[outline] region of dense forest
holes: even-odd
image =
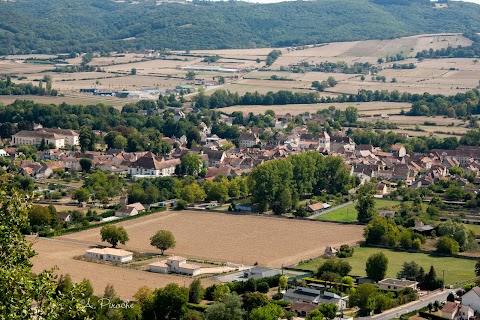
[[[414,34],[448,32],[480,32],[480,5],[452,1],[447,8],[439,10],[432,7],[429,1],[421,0],[341,0],[298,1],[269,4],[257,4],[234,1],[224,2],[195,1],[191,4],[164,4],[157,6],[153,0],[144,1],[138,4],[116,3],[110,0],[18,0],[14,2],[0,2],[0,54],[37,52],[42,53],[139,50],[144,49],[193,49],[236,48],[301,45],[301,44],[397,37]]]

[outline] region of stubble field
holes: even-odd
[[[360,114],[365,114],[369,115],[374,114],[380,114],[384,113],[389,114],[398,114],[402,110],[408,110],[412,105],[408,103],[386,102],[348,102],[346,103],[330,103],[308,104],[278,105],[246,105],[248,106],[241,105],[222,108],[222,112],[228,113],[232,113],[235,111],[241,111],[245,113],[252,112],[256,114],[262,114],[268,110],[272,110],[278,114],[283,114],[290,113],[295,115],[304,113],[305,112],[315,113],[316,111],[326,109],[332,106],[340,110],[344,110],[349,106],[353,106],[357,108]]]
[[[32,258],[33,268],[33,272],[37,273],[57,267],[56,274],[69,274],[74,282],[80,282],[84,279],[90,280],[96,295],[102,295],[107,284],[113,285],[117,294],[123,299],[127,299],[131,300],[136,291],[142,286],[146,286],[153,289],[163,287],[170,283],[175,283],[188,286],[193,280],[193,278],[180,276],[154,273],[136,270],[124,267],[117,267],[112,265],[83,261],[74,259],[75,256],[83,255],[90,245],[65,241],[59,241],[55,239],[36,238],[28,238],[34,243],[33,248],[38,255]],[[214,283],[208,279],[202,279],[202,283],[205,287]]]
[[[257,216],[246,216],[207,212],[181,211],[175,212],[159,213],[115,224],[125,228],[129,235],[130,240],[123,248],[141,252],[158,252],[150,244],[150,237],[157,231],[163,229],[170,230],[176,238],[176,247],[166,253],[193,258],[215,261],[243,263],[248,265],[257,262],[262,266],[277,267],[292,264],[305,259],[322,255],[326,246],[338,246],[344,243],[356,243],[363,239],[363,226],[351,225],[342,225],[318,222],[291,220],[277,218]],[[91,244],[101,244],[99,228],[62,236],[58,239],[73,240]]]

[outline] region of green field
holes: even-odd
[[[422,253],[414,253],[377,248],[359,247],[355,249],[353,257],[344,259],[352,266],[351,275],[358,276],[366,276],[365,269],[365,264],[369,256],[374,253],[382,251],[389,258],[389,263],[387,273],[387,277],[396,277],[404,261],[415,261],[425,269],[427,273],[432,264],[437,272],[437,276],[442,276],[442,271],[445,270],[445,284],[453,284],[456,282],[461,282],[475,277],[475,260],[471,260],[458,258],[433,256]],[[298,266],[299,268],[315,271],[324,261],[323,257]]]
[[[331,212],[324,215],[320,215],[317,219],[325,221],[329,221],[352,222],[357,222],[357,211],[355,208],[355,203],[339,209]],[[376,209],[382,209],[389,210],[396,206],[402,203],[398,201],[375,199]]]
[[[466,224],[466,225],[468,229],[473,231],[478,235],[480,235],[480,225],[472,224]]]

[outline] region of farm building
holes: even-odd
[[[128,251],[112,248],[93,248],[86,251],[85,256],[87,258],[95,259],[114,262],[120,262],[122,263],[131,261],[133,258],[133,253]]]
[[[325,203],[315,203],[308,206],[307,205],[307,210],[308,212],[317,213],[322,211],[330,207],[330,205]]]

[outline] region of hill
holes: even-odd
[[[480,5],[461,2],[451,2],[448,8],[438,9],[432,7],[427,0],[332,0],[302,1],[269,4],[256,4],[241,2],[197,2],[186,4],[168,4],[156,5],[154,0],[148,0],[138,4],[118,3],[108,0],[17,0],[13,2],[0,2],[0,54],[23,53],[51,53],[79,51],[112,51],[150,49],[209,49],[289,46],[302,44],[371,39],[382,39],[422,33],[457,32],[480,32]]]

